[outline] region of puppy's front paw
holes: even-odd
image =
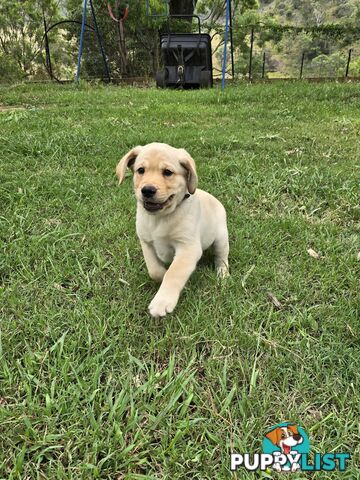
[[[177,303],[177,298],[171,298],[171,296],[167,297],[157,294],[151,302],[149,306],[149,310],[150,314],[154,317],[164,317],[167,313],[171,313],[174,309]]]

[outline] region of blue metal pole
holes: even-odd
[[[81,64],[81,60],[83,48],[84,33],[85,27],[86,12],[87,4],[87,0],[84,0],[83,9],[82,22],[81,26],[80,43],[78,57],[77,69],[76,76],[76,82],[78,82],[79,81]]]
[[[227,45],[228,41],[229,25],[229,10],[230,10],[229,6],[230,0],[226,0],[226,12],[225,27],[224,48],[223,56],[222,75],[222,90],[226,89],[225,88],[225,77],[226,73],[227,55]]]

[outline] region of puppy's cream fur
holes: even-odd
[[[229,248],[225,209],[217,199],[208,193],[197,188],[197,177],[195,163],[185,149],[178,149],[162,143],[153,143],[135,147],[122,158],[117,166],[116,171],[120,184],[124,179],[127,166],[132,169],[135,193],[137,200],[136,228],[149,274],[153,280],[161,282],[161,286],[148,307],[152,317],[161,317],[173,311],[178,301],[180,293],[194,269],[204,250],[213,245],[215,254],[215,264],[218,275],[222,277],[228,276],[228,256]],[[143,196],[142,189],[149,186],[155,187],[156,192],[150,199]],[[171,264],[167,270],[166,264]]]

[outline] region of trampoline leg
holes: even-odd
[[[84,0],[83,7],[82,23],[81,26],[80,42],[77,67],[76,77],[75,81],[77,82],[79,81],[81,64],[81,60],[83,48],[84,33],[85,27],[86,10],[87,4],[87,0]]]
[[[222,90],[226,89],[225,88],[226,64],[227,66],[227,47],[229,28],[229,20],[230,0],[227,0],[226,3],[225,25],[224,46],[223,58],[222,73]]]
[[[94,9],[92,0],[89,0],[95,29],[99,46],[103,61],[106,75],[109,83],[111,80],[110,72],[106,56],[102,42],[102,40],[99,29],[96,17],[96,14]]]

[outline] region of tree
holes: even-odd
[[[170,14],[177,15],[181,14],[184,15],[192,15],[194,12],[196,7],[197,1],[198,0],[170,0]]]
[[[2,51],[2,55],[12,59],[25,76],[34,75],[41,69],[42,59],[40,55],[42,49],[42,45],[44,30],[44,17],[53,18],[57,17],[58,9],[55,0],[1,0],[0,7],[0,51]]]

